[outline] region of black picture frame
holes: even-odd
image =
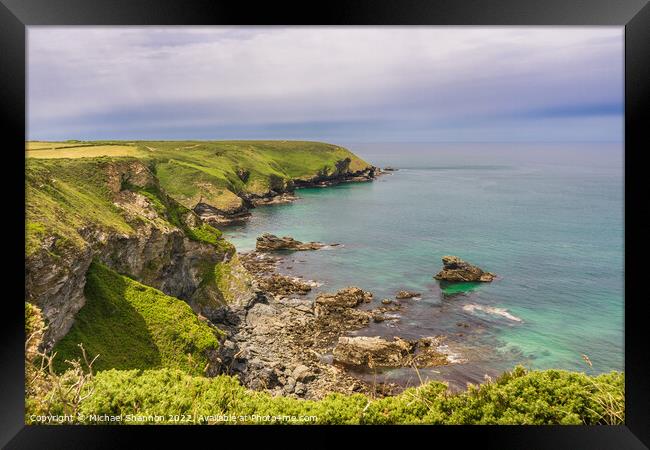
[[[417,432],[424,445],[434,445],[451,438],[456,445],[471,440],[482,446],[503,448],[638,449],[650,446],[650,377],[647,370],[650,357],[646,341],[644,307],[648,296],[633,286],[642,276],[641,245],[645,241],[633,214],[647,212],[648,201],[644,198],[643,155],[643,134],[650,121],[648,110],[650,71],[650,6],[646,0],[488,0],[404,0],[400,2],[381,0],[328,1],[317,4],[262,2],[255,6],[246,3],[200,0],[186,1],[126,0],[0,0],[0,78],[1,120],[4,127],[3,151],[8,165],[3,177],[6,199],[14,209],[6,211],[5,220],[16,231],[5,235],[3,248],[10,251],[11,258],[6,258],[5,285],[12,288],[4,297],[0,374],[1,380],[0,445],[10,448],[73,448],[128,447],[134,435],[166,440],[182,431],[190,433],[192,441],[198,437],[213,439],[236,433],[239,439],[248,439],[252,432],[263,432],[259,427],[189,427],[24,426],[24,312],[18,298],[24,289],[19,280],[24,276],[19,262],[24,252],[24,201],[24,157],[18,149],[24,149],[26,118],[25,48],[26,27],[32,25],[271,25],[616,25],[625,27],[625,331],[626,424],[622,426],[520,426],[502,427],[480,426],[432,427],[356,427],[355,432],[376,436],[390,435],[404,442],[411,439],[406,433]],[[312,427],[288,427],[297,444],[301,437],[314,436]],[[326,432],[323,442],[336,443],[341,437],[336,433]],[[275,434],[279,427],[268,427],[263,430]]]

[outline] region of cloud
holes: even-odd
[[[77,138],[184,138],[257,137],[266,132],[271,137],[326,139],[330,136],[353,140],[375,135],[391,140],[436,139],[441,136],[460,141],[466,136],[508,136],[509,131],[523,139],[539,140],[550,134],[547,127],[570,122],[578,126],[561,135],[570,140],[621,140],[622,130],[623,79],[623,28],[516,27],[34,27],[28,27],[28,131],[31,139]],[[608,136],[592,125],[607,123]]]

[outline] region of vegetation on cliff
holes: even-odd
[[[180,369],[188,373],[202,375],[211,364],[210,358],[217,349],[220,332],[198,317],[184,301],[168,296],[157,290],[118,274],[102,264],[94,262],[88,272],[85,290],[86,304],[77,314],[73,325],[68,334],[53,348],[56,353],[55,368],[60,372],[67,368],[66,360],[78,359],[82,357],[78,344],[82,343],[89,355],[99,355],[94,365],[96,370],[115,369],[148,369],[164,367]]]
[[[372,166],[343,147],[325,143],[302,141],[138,141],[132,142],[110,141],[78,142],[28,142],[27,159],[42,158],[85,158],[101,156],[134,156],[146,162],[158,178],[163,189],[178,202],[191,209],[198,203],[205,203],[225,211],[234,211],[243,205],[242,197],[250,195],[261,196],[272,190],[282,190],[290,186],[292,180],[309,180],[315,177],[332,175],[343,170],[356,172]]]

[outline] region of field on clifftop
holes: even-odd
[[[76,141],[54,142],[35,141],[26,143],[26,158],[31,159],[74,159],[100,157],[136,157],[148,163],[159,179],[162,187],[174,198],[188,208],[193,208],[197,203],[202,202],[226,211],[232,211],[242,206],[242,200],[236,194],[249,193],[255,195],[262,195],[272,189],[284,188],[290,179],[309,179],[321,173],[333,173],[336,169],[336,163],[350,157],[349,170],[353,172],[371,166],[343,147],[325,143],[302,141]]]

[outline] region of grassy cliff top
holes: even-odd
[[[305,141],[76,141],[54,142],[31,141],[26,143],[26,156],[28,160],[43,159],[86,159],[100,156],[115,157],[133,157],[147,161],[167,193],[186,207],[193,208],[197,203],[202,202],[227,211],[242,207],[242,199],[237,195],[242,194],[262,195],[272,189],[285,186],[291,180],[312,178],[321,173],[331,174],[335,172],[337,162],[350,158],[348,171],[355,172],[371,166],[343,147],[325,143]]]
[[[96,157],[75,159],[29,159],[26,165],[26,253],[28,257],[36,252],[47,239],[55,238],[55,248],[81,247],[87,244],[79,232],[87,226],[125,234],[132,234],[138,224],[149,222],[160,228],[180,227],[190,239],[204,241],[221,248],[225,244],[219,231],[206,224],[188,225],[186,218],[193,213],[166,194],[148,167],[141,160],[131,157],[123,158]],[[129,211],[127,207],[138,204],[128,194],[137,194],[145,199],[141,211]],[[118,202],[121,198],[125,207],[120,207]]]

